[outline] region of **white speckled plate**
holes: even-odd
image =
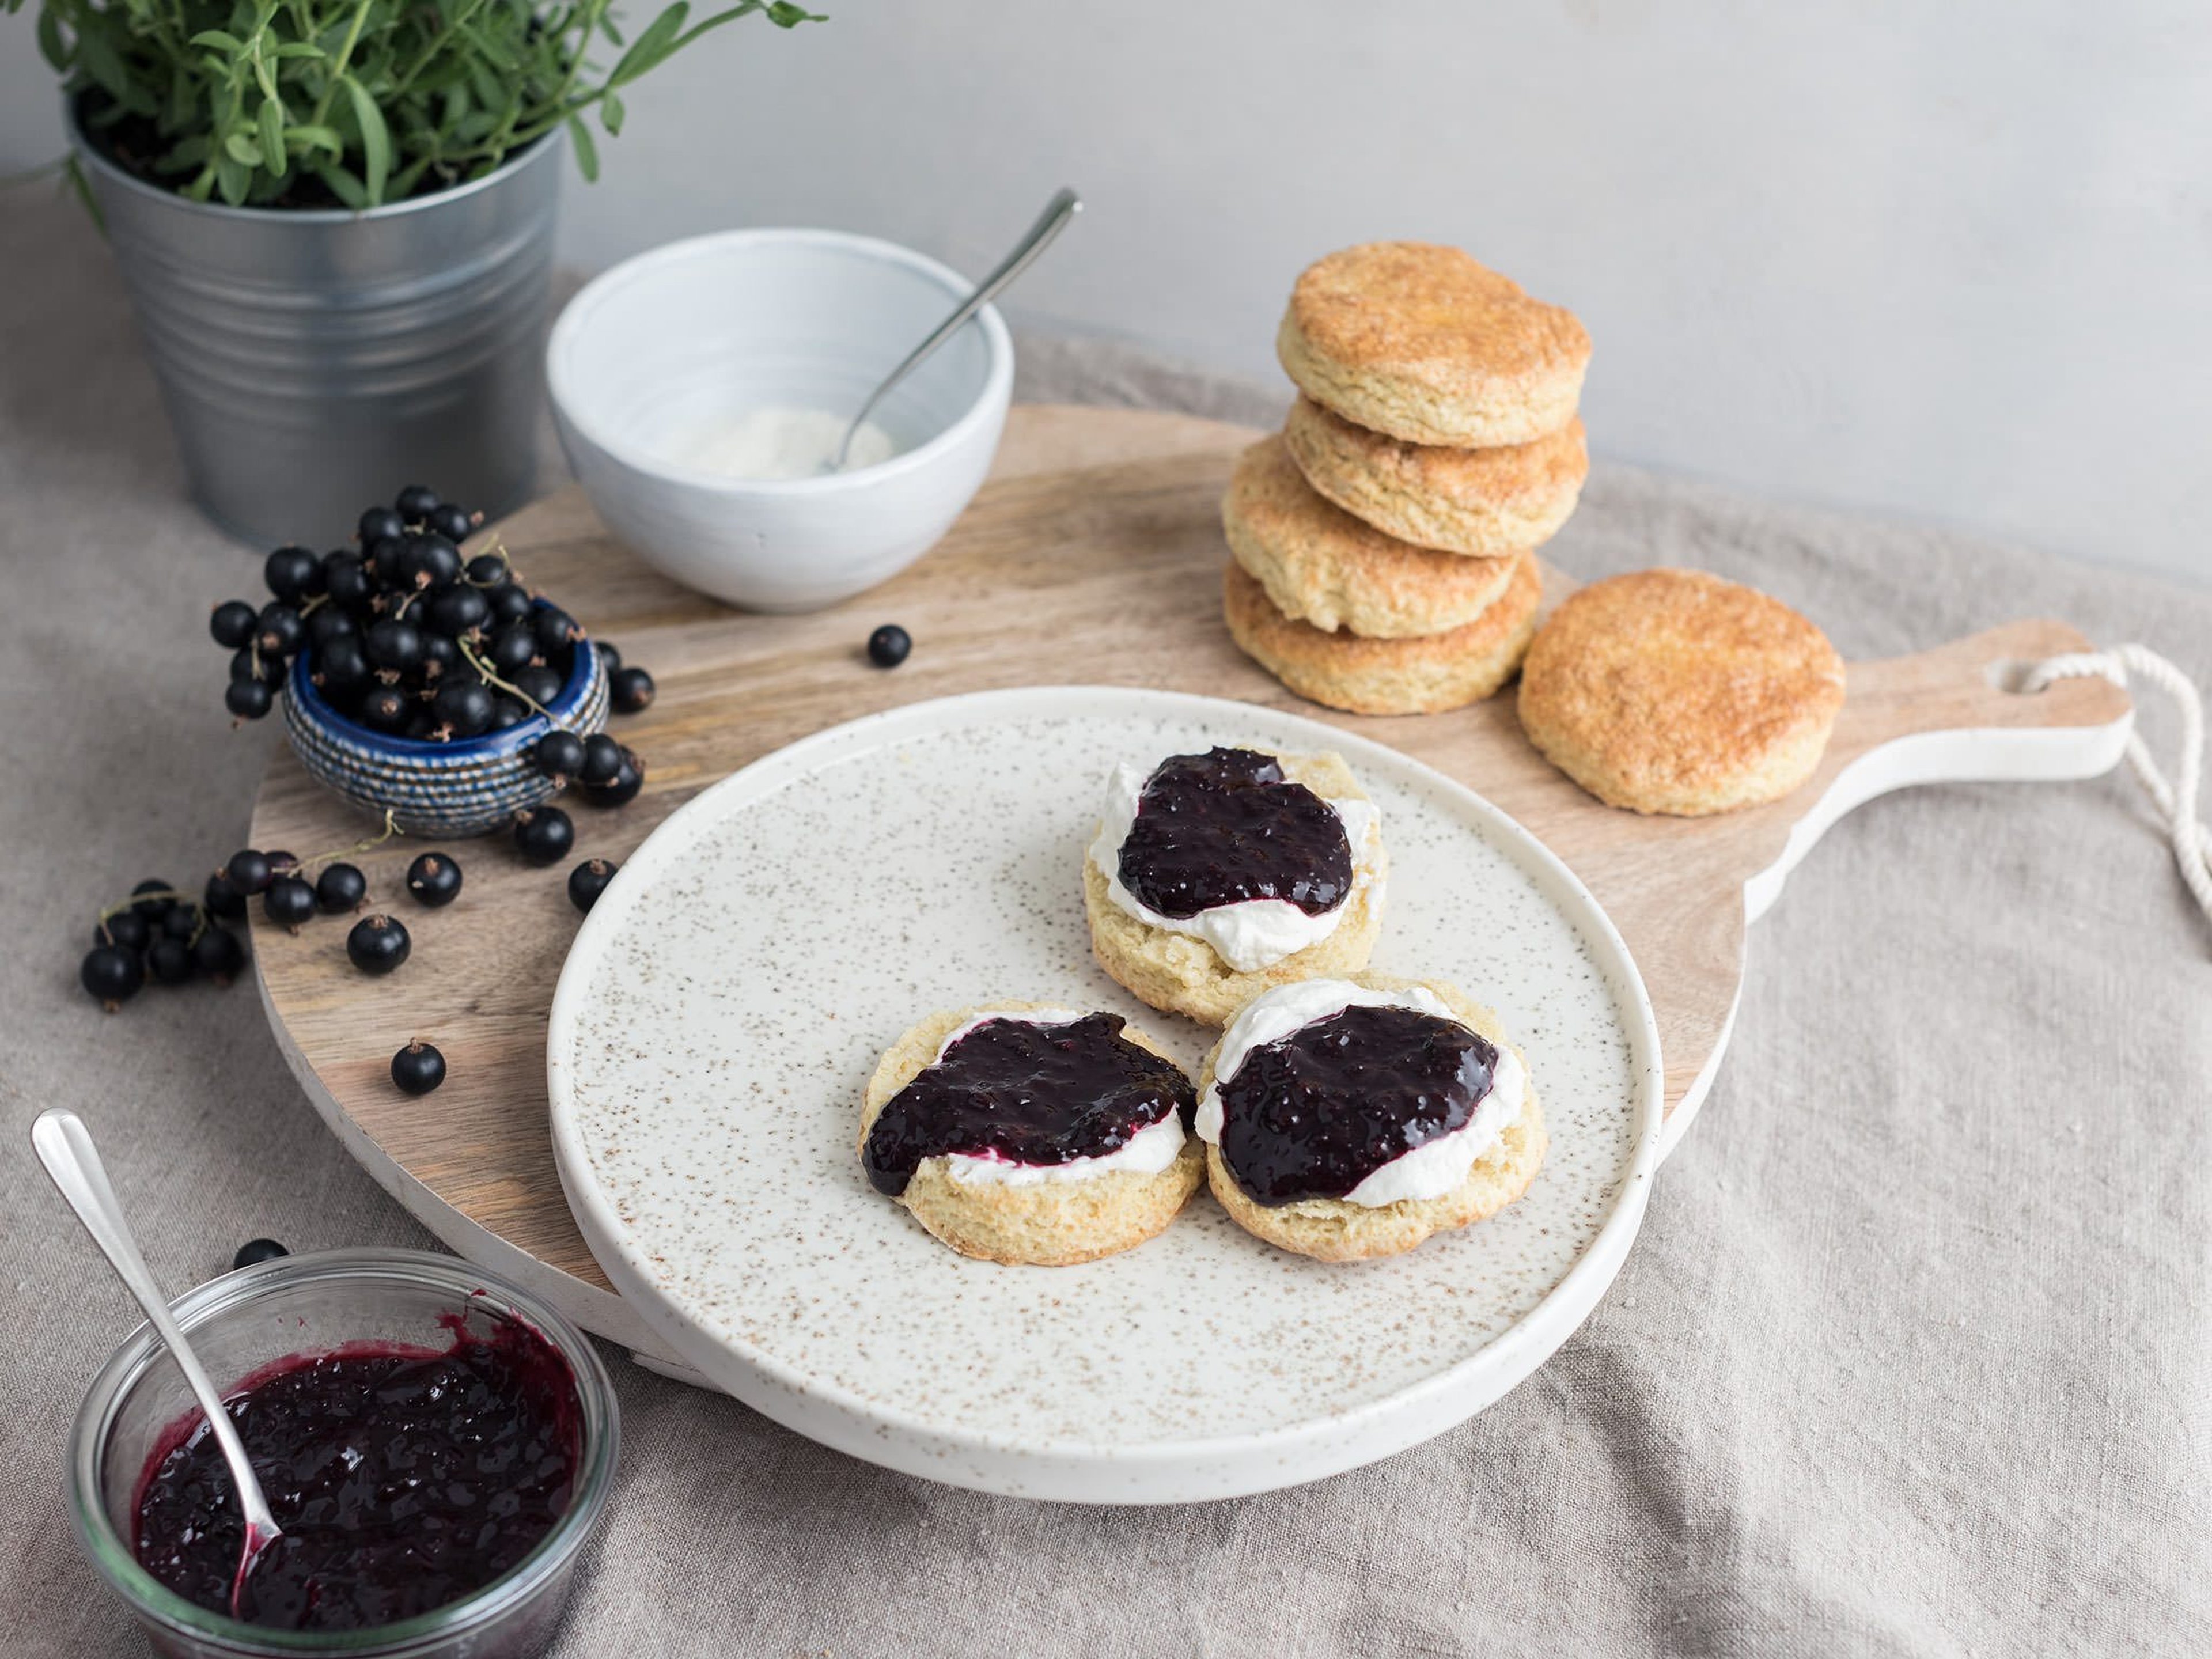
[[[1623,945],[1585,889],[1531,836],[1470,791],[1391,750],[1307,720],[1240,703],[1160,691],[1076,688],[981,693],[918,704],[836,727],[768,757],[686,804],[647,841],[598,903],[573,946],[551,1011],[548,1055],[555,1151],[571,1209],[612,1283],[681,1355],[744,1402],[817,1441],[899,1470],[1014,1496],[1152,1504],[1221,1498],[1310,1480],[1401,1450],[1462,1421],[1528,1376],[1591,1310],[1628,1250],[1655,1170],[1662,1104],[1660,1048],[1650,1003]],[[1383,1262],[1330,1266],[1278,1252],[1239,1231],[1202,1190],[1164,1234],[1135,1250],[1075,1268],[1010,1267],[959,1258],[866,1184],[854,1148],[862,1089],[882,1048],[929,1010],[1014,997],[1123,1012],[1194,1065],[1215,1035],[1132,1000],[1091,962],[1079,873],[1109,766],[1220,744],[1342,753],[1381,806],[1393,867],[1376,969],[1449,978],[1495,1007],[1527,1053],[1552,1134],[1549,1158],[1526,1198],[1498,1218]]]

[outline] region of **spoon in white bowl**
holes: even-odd
[[[879,402],[910,373],[930,356],[986,304],[1012,283],[1044,250],[1083,207],[1074,191],[1063,186],[1052,196],[1042,213],[1006,256],[977,288],[875,388],[848,427],[834,454],[821,470],[825,475],[844,471],[854,437]]]
[[[246,1523],[245,1540],[230,1593],[230,1613],[237,1618],[244,1583],[257,1559],[281,1533],[222,1398],[186,1340],[148,1267],[116,1198],[88,1130],[76,1113],[57,1107],[40,1115],[31,1130],[33,1149],[62,1195],[142,1308],[187,1382],[215,1436],[237,1492],[239,1510]]]

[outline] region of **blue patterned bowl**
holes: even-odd
[[[583,737],[604,729],[609,708],[609,680],[603,658],[590,640],[576,642],[571,672],[557,699],[543,714],[473,738],[434,744],[375,732],[337,713],[310,680],[312,647],[294,659],[283,698],[286,730],[292,748],[308,773],[349,801],[380,817],[388,809],[403,834],[451,838],[482,835],[507,826],[515,811],[540,804],[556,792],[553,781],[538,772],[528,756],[535,743],[556,724]]]

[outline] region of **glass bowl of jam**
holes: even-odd
[[[353,1249],[275,1259],[210,1280],[172,1305],[224,1396],[284,1534],[257,1559],[234,1618],[228,1601],[241,1530],[215,1441],[165,1350],[143,1326],[123,1344],[94,1380],[72,1432],[68,1469],[72,1519],[90,1561],[130,1605],[158,1653],[186,1658],[340,1654],[397,1659],[516,1659],[541,1650],[556,1628],[582,1549],[603,1512],[617,1462],[620,1429],[610,1377],[587,1339],[538,1299],[456,1258],[408,1250]]]

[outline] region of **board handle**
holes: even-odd
[[[2022,619],[1912,655],[1848,665],[1848,698],[1820,773],[1820,786],[1810,808],[1794,823],[1778,858],[1745,884],[1746,919],[1755,920],[1775,902],[1789,873],[1835,822],[1868,799],[1902,787],[1935,782],[2073,781],[2101,775],[2120,762],[2133,726],[2133,705],[2125,690],[2105,678],[2073,678],[2029,691],[2029,670],[2039,662],[2091,648],[2080,631],[2053,619]]]

